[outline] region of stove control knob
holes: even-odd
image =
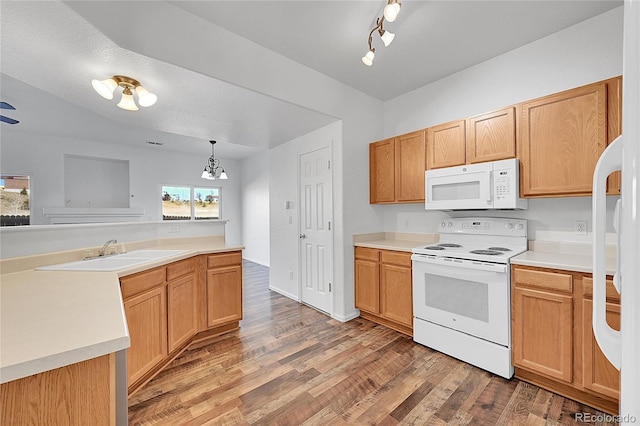
[[[451,228],[453,224],[451,223],[453,222],[448,222],[447,226],[450,228],[450,226]]]
[[[505,224],[505,228],[508,229],[513,229],[514,226],[513,225],[511,222],[509,222]]]
[[[441,227],[444,228],[446,227],[446,222],[443,221],[441,224]]]
[[[521,230],[523,229],[523,225],[521,223],[517,223],[519,224],[516,224],[516,229]]]

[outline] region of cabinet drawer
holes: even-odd
[[[402,266],[411,267],[411,253],[403,252],[391,251],[383,250],[379,253],[381,253],[381,259],[382,263],[391,264]]]
[[[613,285],[613,280],[607,277],[606,284],[606,298],[608,302],[620,303],[620,295],[617,291]],[[590,298],[592,298],[593,292],[593,279],[589,277],[585,277],[583,280],[583,296]]]
[[[359,259],[368,260],[378,262],[380,259],[380,250],[371,248],[359,247],[355,247],[355,257]]]
[[[122,297],[126,298],[157,286],[161,285],[165,282],[166,274],[166,267],[162,267],[139,273],[128,277],[121,278],[121,287]]]
[[[173,263],[167,266],[167,281],[170,281],[179,277],[186,275],[195,271],[195,258],[189,259]]]
[[[241,252],[237,251],[237,252],[219,254],[209,255],[207,258],[207,264],[208,269],[234,265],[238,265],[242,264],[242,257]]]
[[[565,274],[554,272],[532,270],[515,268],[514,273],[513,280],[516,286],[523,286],[571,293],[573,286],[573,276],[569,274]]]

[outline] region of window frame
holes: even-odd
[[[159,197],[161,201],[160,204],[160,214],[162,222],[195,221],[201,222],[222,220],[222,187],[220,186],[192,185],[176,184],[162,184],[160,187],[160,192]],[[164,219],[165,215],[163,210],[162,199],[164,195],[164,188],[168,187],[189,189],[189,205],[190,215],[189,219],[178,219],[174,220],[168,219]],[[216,189],[218,192],[218,218],[207,219],[205,218],[196,219],[195,214],[195,189]]]
[[[33,187],[33,177],[31,173],[20,173],[0,172],[0,177],[3,179],[7,179],[7,177],[13,177],[15,176],[27,178],[28,182],[28,194],[29,212],[28,219],[29,223],[27,224],[5,225],[10,227],[17,226],[28,226],[33,225],[34,217]],[[11,216],[10,214],[6,216]],[[6,226],[2,226],[3,228]]]

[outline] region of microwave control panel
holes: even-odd
[[[512,192],[514,189],[515,184],[515,180],[513,174],[513,170],[498,170],[494,172],[494,195],[496,200],[500,200],[511,197]]]

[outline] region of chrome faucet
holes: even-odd
[[[99,256],[104,256],[106,252],[106,250],[110,244],[116,244],[118,240],[114,239],[110,239],[112,240],[108,240],[99,251]]]

